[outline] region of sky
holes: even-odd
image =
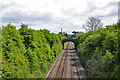
[[[10,23],[15,26],[18,30],[20,27],[21,23],[23,23],[29,26],[29,28],[35,29],[36,30],[43,29],[47,29],[51,32],[57,33],[61,31],[61,28],[66,32],[69,34],[73,32],[71,31],[81,31],[85,32],[85,30],[82,26],[86,24],[86,19],[87,21],[89,17],[96,17],[100,19],[103,24],[103,26],[109,25],[117,22],[118,20],[118,1],[120,0],[0,0],[0,26],[5,26],[9,23]]]

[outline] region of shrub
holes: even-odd
[[[63,38],[66,38],[63,36],[58,34],[50,33],[51,32],[45,29],[43,30],[34,30],[30,28],[28,28],[28,25],[21,24],[21,28],[18,30],[17,31],[16,27],[10,24],[9,24],[6,26],[7,27],[3,26],[2,33],[2,78],[44,78],[47,72],[50,68],[54,62],[58,55],[62,49],[62,43],[61,43]],[[51,64],[50,60],[54,61]]]
[[[119,32],[120,22],[117,23],[112,25],[106,26],[106,28],[101,28],[95,31],[88,31],[90,32],[80,34],[77,38],[78,43],[77,48],[78,54],[82,60],[84,64],[89,76],[91,77],[104,78],[120,78],[120,76],[118,76],[120,73],[120,71],[117,69],[120,69],[119,64],[120,66],[119,60],[120,62],[120,56],[119,52],[120,54],[119,39]]]

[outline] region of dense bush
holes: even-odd
[[[65,37],[59,34],[49,33],[51,32],[45,29],[43,30],[34,30],[30,28],[28,28],[28,25],[26,25],[22,24],[20,29],[18,30],[17,31],[16,27],[10,24],[6,25],[8,26],[3,26],[2,31],[2,36],[1,35],[0,37],[2,37],[2,76],[4,78],[44,78],[46,73],[47,73],[48,69],[50,69],[50,68],[54,61],[57,57],[62,49],[62,46],[61,41]],[[50,61],[51,59],[52,63]]]
[[[89,76],[89,77],[98,78],[120,78],[120,48],[120,22],[117,23],[112,25],[106,26],[106,28],[99,28],[99,29],[94,31],[90,31],[86,33],[81,33],[77,38],[78,46],[77,44],[77,49],[79,57],[82,59],[83,63],[84,64]]]

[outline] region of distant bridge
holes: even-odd
[[[75,50],[77,46],[77,39],[67,38],[68,39],[64,39],[62,40],[63,50],[64,48],[64,43],[67,42],[73,42],[75,45]]]

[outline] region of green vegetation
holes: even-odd
[[[3,25],[2,32],[2,40],[2,78],[44,78],[47,72],[50,68],[61,51],[62,49],[62,43],[61,43],[63,38],[65,38],[65,37],[59,34],[49,33],[51,32],[45,29],[43,30],[34,30],[30,28],[28,28],[28,25],[21,24],[21,28],[18,30],[17,31],[16,27],[10,24],[9,23],[6,27],[4,26]]]
[[[106,28],[99,28],[99,29],[94,31],[90,31],[86,33],[81,33],[77,38],[78,43],[77,48],[78,54],[81,59],[83,62],[88,73],[89,77],[96,78],[120,78],[120,22],[117,23],[112,25],[106,26]]]

